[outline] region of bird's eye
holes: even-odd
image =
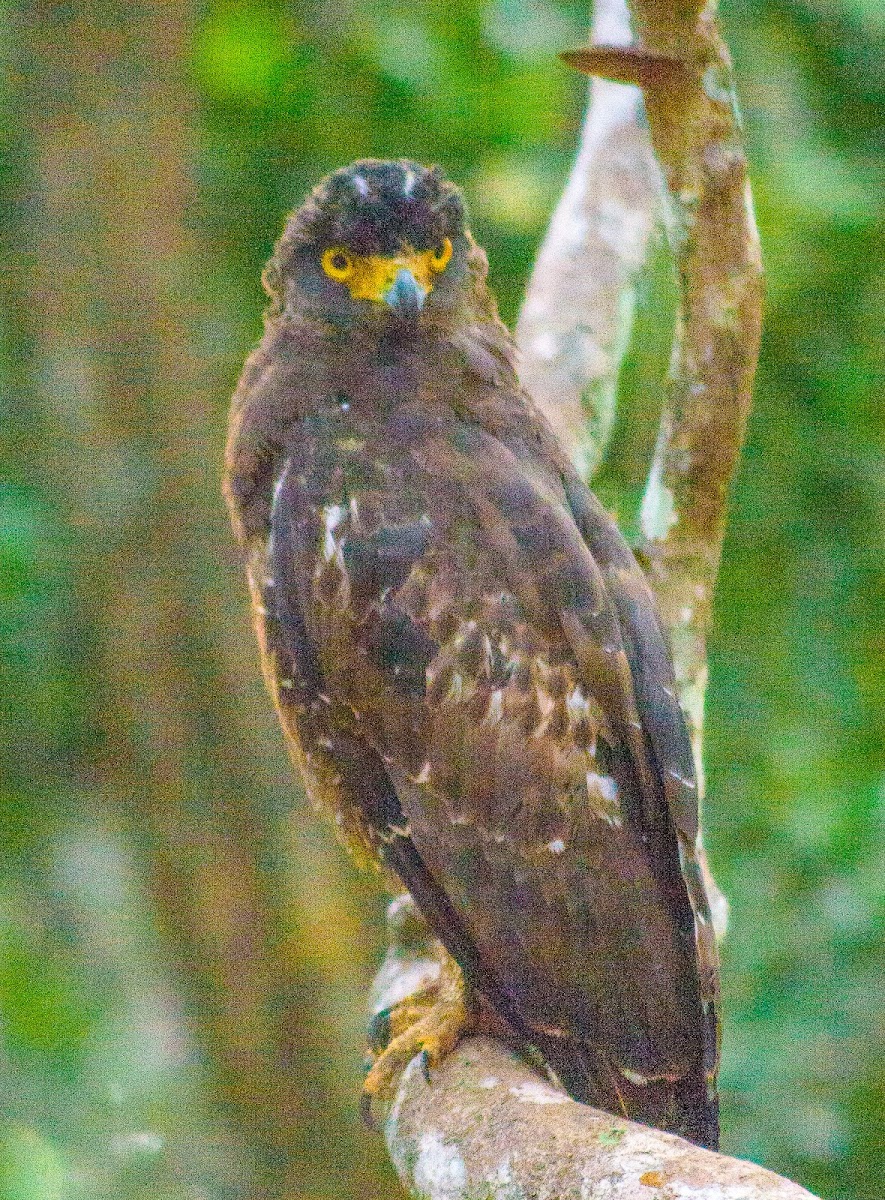
[[[341,282],[347,279],[353,271],[353,259],[347,251],[339,247],[333,247],[328,249],[323,253],[321,261],[325,273],[334,280]]]
[[[430,264],[434,271],[439,272],[444,270],[451,258],[452,254],[452,244],[449,238],[445,238],[431,253]]]

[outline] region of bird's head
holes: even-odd
[[[407,160],[360,160],[327,176],[289,219],[263,277],[275,314],[292,313],[318,318],[345,330],[357,324],[412,326],[449,323],[483,284],[487,262],[467,230],[464,203],[460,190],[446,178],[438,167],[428,168]]]

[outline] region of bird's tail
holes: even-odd
[[[637,1073],[620,1068],[592,1044],[569,1039],[539,1048],[569,1094],[576,1100],[629,1119],[676,1134],[704,1148],[718,1151],[719,1139],[718,1100],[714,1083],[709,1080],[701,1062],[691,1071],[677,1079],[661,1078],[645,1079]]]

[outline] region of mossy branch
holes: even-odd
[[[546,1196],[558,1200],[657,1200],[814,1200],[810,1192],[756,1165],[701,1149],[673,1135],[613,1117],[572,1100],[532,1074],[503,1044],[479,1037],[463,1042],[441,1067],[428,1087],[414,1061],[407,1071],[385,1130],[393,1161],[413,1195],[432,1200],[532,1200]]]
[[[522,1062],[500,1043],[484,1038],[467,1039],[441,1066],[429,1087],[415,1061],[408,1068],[386,1128],[388,1147],[403,1182],[421,1200],[597,1200],[761,1200],[814,1200],[811,1193],[759,1166],[699,1148],[675,1136],[600,1112],[574,1101],[530,1073]]]

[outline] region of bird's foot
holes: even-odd
[[[374,1100],[389,1100],[394,1096],[403,1070],[419,1054],[425,1078],[430,1082],[430,1069],[437,1066],[475,1022],[475,1012],[459,966],[445,953],[437,979],[371,1019],[369,1030],[369,1067],[362,1088],[361,1109],[366,1124],[373,1125],[372,1109]]]

